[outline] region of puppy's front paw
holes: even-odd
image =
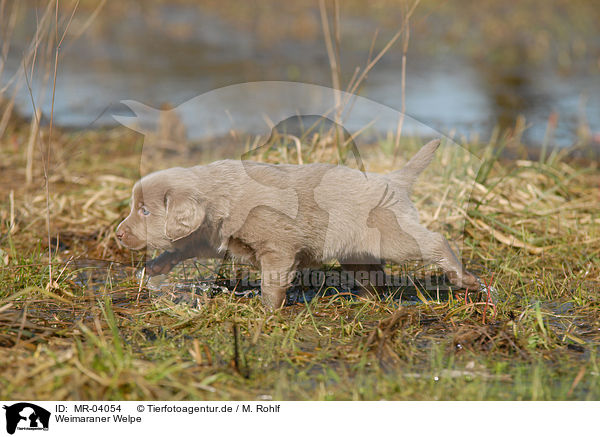
[[[470,273],[465,270],[460,274],[454,271],[450,271],[446,272],[448,279],[455,285],[461,288],[468,289],[474,291],[480,289],[480,280],[474,275]]]
[[[170,263],[164,263],[158,262],[154,259],[147,262],[145,267],[146,271],[146,275],[150,277],[168,273],[171,269]]]
[[[169,273],[177,263],[179,260],[178,254],[175,252],[165,252],[153,259],[147,262],[145,267],[146,269],[146,275],[150,277],[154,276],[163,275]]]
[[[494,287],[485,285],[484,281],[479,278],[468,271],[464,270],[461,275],[455,272],[447,272],[446,274],[452,283],[464,289],[475,292],[479,292],[483,295],[484,299],[490,298],[492,304],[498,301],[498,294]]]

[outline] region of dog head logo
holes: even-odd
[[[34,404],[22,402],[8,406],[4,406],[6,418],[6,429],[9,434],[14,434],[16,430],[48,430],[51,413],[45,409]]]

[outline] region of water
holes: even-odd
[[[243,82],[265,80],[289,80],[330,86],[331,77],[324,43],[320,40],[282,39],[265,46],[254,32],[245,31],[203,8],[171,5],[155,7],[151,12],[129,9],[121,19],[99,20],[80,38],[72,44],[65,42],[58,73],[54,111],[55,124],[67,127],[85,128],[116,124],[112,114],[130,114],[120,101],[130,98],[158,108],[166,102],[175,106],[216,88]],[[526,64],[510,69],[495,69],[450,52],[428,55],[421,54],[418,44],[413,44],[409,53],[407,76],[407,115],[445,134],[453,132],[465,135],[477,133],[486,138],[494,126],[511,127],[519,115],[525,116],[529,127],[525,135],[526,143],[539,145],[543,142],[548,119],[553,112],[558,114],[558,123],[553,143],[562,147],[575,143],[577,127],[586,118],[592,134],[600,143],[600,79],[596,73],[580,72],[563,77],[549,69],[532,67]],[[361,95],[399,110],[401,108],[400,53],[396,47],[371,72]],[[368,47],[355,41],[369,40],[377,24],[369,18],[342,17],[344,36],[341,47],[343,79],[348,80],[356,67],[365,65]],[[2,81],[22,67],[21,57],[35,28],[35,15],[30,11],[18,27]],[[29,94],[24,86],[17,96],[18,109],[29,117],[32,113]],[[48,117],[50,110],[50,97],[43,102],[44,115]]]
[[[129,266],[109,261],[86,259],[78,259],[69,264],[69,270],[73,283],[83,289],[88,296],[96,298],[109,291],[116,305],[127,305],[132,301],[150,296],[155,299],[160,298],[194,307],[200,306],[212,297],[221,294],[232,294],[239,298],[253,298],[260,295],[260,279],[236,278],[232,274],[229,279],[216,279],[213,273],[202,264],[195,261],[186,261],[178,265],[170,275],[159,275],[149,279],[140,277],[141,271]],[[429,300],[448,301],[449,293],[445,278],[441,275],[435,275],[427,280],[405,276],[401,277],[403,286],[392,287],[381,298],[391,304],[416,305],[422,303],[419,292]],[[330,286],[323,284],[307,284],[299,277],[287,291],[286,305],[310,303],[314,298],[329,299],[334,297],[344,299],[357,299],[360,293],[356,287],[349,288],[341,283]],[[122,283],[139,284],[140,280],[144,282],[138,293],[131,288],[123,287]],[[307,270],[302,277],[306,280]]]

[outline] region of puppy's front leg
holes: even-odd
[[[359,289],[359,295],[373,298],[379,296],[384,289],[386,282],[386,276],[381,263],[374,260],[345,260],[341,262],[341,266],[344,271],[351,274],[351,279]]]
[[[149,276],[153,276],[170,273],[174,266],[183,261],[192,258],[220,258],[222,257],[206,240],[192,240],[172,251],[164,252],[156,258],[149,261],[146,265],[146,271]]]
[[[269,254],[261,257],[260,261],[261,265],[261,293],[263,302],[267,308],[274,310],[283,307],[286,297],[286,292],[293,280],[296,273],[297,265],[293,257],[279,254]]]
[[[146,274],[150,277],[169,273],[173,268],[177,264],[182,261],[188,258],[184,253],[179,251],[169,252],[165,251],[157,257],[151,260],[146,263]]]

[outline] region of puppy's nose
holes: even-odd
[[[121,240],[122,240],[122,239],[124,235],[124,231],[119,229],[118,229],[115,234],[118,239]]]

